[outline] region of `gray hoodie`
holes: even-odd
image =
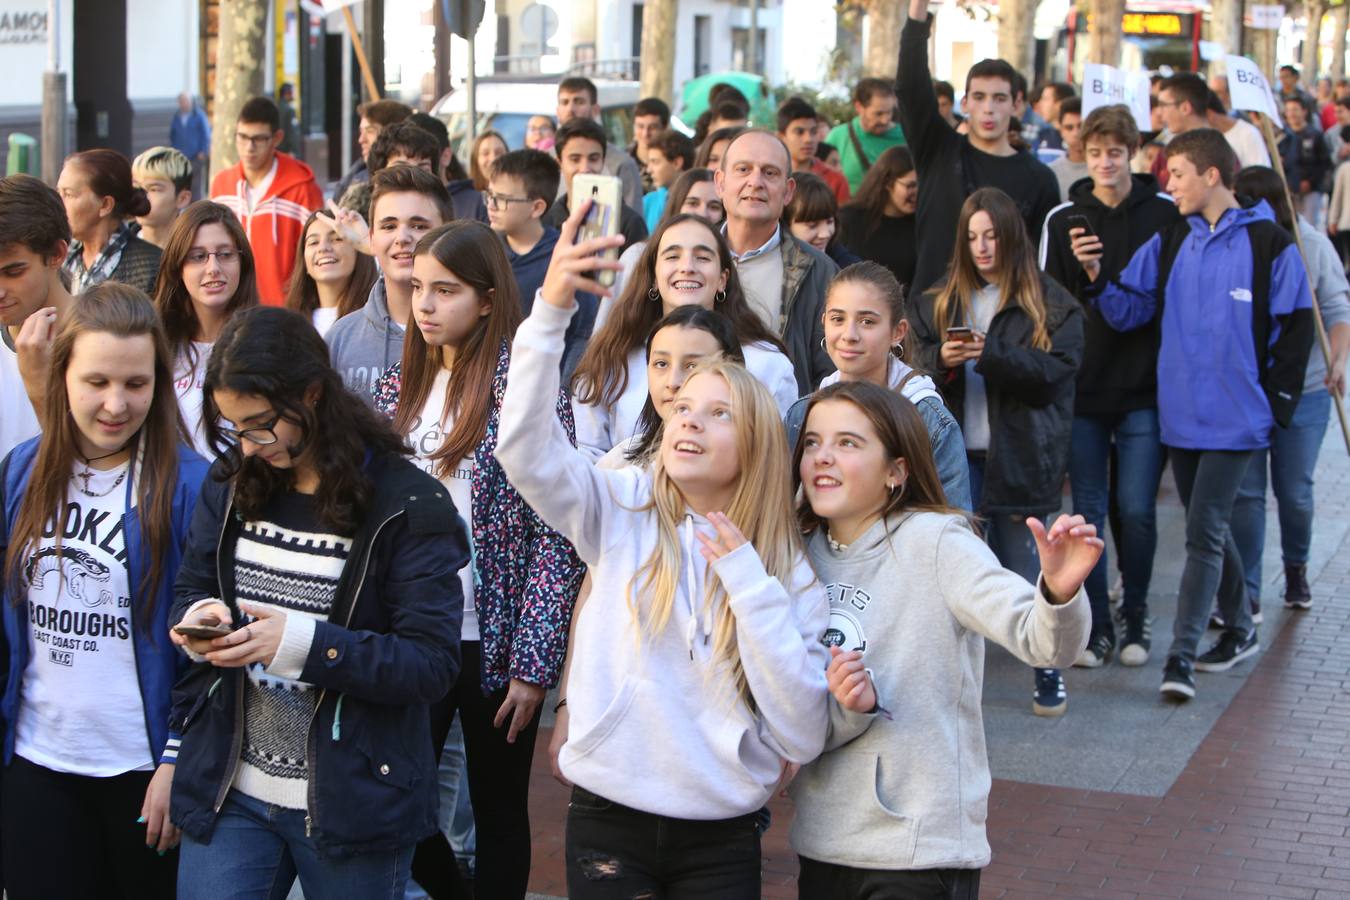
[[[1350,321],[1350,287],[1338,253],[1326,234],[1315,228],[1300,215],[1298,226],[1306,253],[1309,280],[1316,296],[1325,327],[1329,331],[1336,325]],[[1326,390],[1324,382],[1327,373],[1326,360],[1318,341],[1310,354],[1305,374],[1304,394]]]
[[[373,403],[372,390],[383,372],[401,359],[405,329],[394,322],[389,314],[384,282],[382,277],[372,287],[366,304],[359,312],[340,318],[326,334],[332,366],[339,372],[346,387],[369,403]]]
[[[829,699],[829,727],[823,756],[803,768],[791,787],[796,809],[790,843],[800,855],[819,861],[868,869],[979,868],[991,861],[985,826],[990,780],[981,709],[985,638],[997,642],[1030,666],[1068,667],[1086,643],[1092,618],[1082,590],[1065,605],[1053,606],[1023,578],[1001,567],[992,552],[961,517],[920,511],[887,523],[880,520],[850,546],[835,551],[820,528],[809,539],[807,553],[830,598],[830,623],[824,642],[863,652],[886,716],[854,714]]]

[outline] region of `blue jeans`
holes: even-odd
[[[298,874],[304,894],[310,898],[357,897],[373,900],[403,900],[414,847],[413,842],[399,850],[337,858],[320,855],[312,840],[305,836],[305,811],[278,807],[231,790],[218,816],[210,842],[203,845],[184,833],[181,846],[178,885],[178,900],[284,900]]]
[[[1114,439],[1116,466],[1115,488],[1120,524],[1119,547],[1125,610],[1145,612],[1157,541],[1156,502],[1164,454],[1160,439],[1157,409],[1140,409],[1115,416],[1077,416],[1073,419],[1069,471],[1075,512],[1097,527],[1099,534],[1105,536],[1111,481],[1108,463]],[[1105,550],[1084,584],[1091,605],[1094,634],[1115,635],[1109,610],[1108,562]]]
[[[969,459],[971,496],[976,513],[986,518],[985,529],[985,539],[1003,567],[1020,575],[1034,585],[1039,577],[1040,569],[1035,540],[1025,523],[1027,516],[1007,513],[989,514],[982,510],[982,497],[985,463],[983,455],[971,455]]]
[[[1255,600],[1260,597],[1266,511],[1267,464],[1278,508],[1283,562],[1290,565],[1305,565],[1309,559],[1314,509],[1313,474],[1330,416],[1330,395],[1325,389],[1303,394],[1288,428],[1273,428],[1269,450],[1256,451],[1240,488],[1234,505],[1231,529],[1245,567],[1245,577],[1249,594]]]

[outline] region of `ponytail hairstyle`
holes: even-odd
[[[235,215],[228,207],[208,200],[202,200],[189,205],[175,220],[162,254],[160,267],[154,289],[154,303],[163,321],[173,361],[186,354],[190,366],[195,368],[197,361],[192,343],[201,326],[191,299],[183,280],[183,270],[199,229],[207,224],[219,224],[228,232],[239,254],[240,272],[238,285],[225,310],[226,317],[232,317],[237,311],[257,306],[259,302],[253,254],[247,236]]]
[[[83,334],[104,333],[119,338],[150,336],[154,352],[153,394],[147,418],[131,441],[132,457],[129,466],[143,541],[152,559],[139,584],[131,586],[141,626],[148,631],[154,616],[160,580],[171,576],[168,552],[173,545],[172,514],[179,464],[179,445],[185,438],[173,382],[172,361],[164,331],[147,294],[132,286],[110,281],[95,286],[78,296],[63,319],[53,344],[46,398],[41,417],[43,429],[30,478],[10,534],[5,562],[6,584],[16,605],[31,577],[22,571],[25,562],[38,547],[48,524],[59,520],[67,502],[71,473],[76,460],[77,434],[65,381],[76,341]],[[53,528],[58,546],[61,540],[61,528]]]
[[[364,468],[368,454],[408,454],[408,450],[383,419],[344,386],[339,374],[330,366],[327,346],[306,316],[283,308],[259,306],[239,311],[228,320],[214,346],[206,368],[202,412],[207,440],[221,460],[220,480],[235,479],[234,503],[245,519],[256,519],[273,497],[294,487],[295,469],[278,469],[257,456],[245,457],[238,446],[226,441],[219,427],[220,412],[214,395],[217,389],[264,397],[284,419],[299,426],[303,438],[290,452],[295,463],[310,465],[319,478],[315,496],[321,525],[338,533],[352,534],[367,510],[374,486]]]
[[[891,493],[881,511],[882,519],[889,524],[893,518],[909,512],[926,511],[970,517],[964,511],[950,506],[937,472],[930,439],[925,423],[915,407],[896,392],[864,381],[840,381],[821,389],[809,397],[802,428],[792,455],[794,491],[802,486],[800,473],[806,434],[811,413],[818,404],[829,401],[840,401],[852,404],[869,422],[880,440],[886,460],[904,459],[907,469],[906,482]],[[803,493],[797,507],[797,520],[803,534],[810,534],[826,523],[815,513]]]
[[[993,278],[999,289],[999,311],[1012,306],[1020,307],[1032,322],[1032,348],[1047,351],[1051,346],[1045,301],[1036,254],[1017,206],[1004,192],[995,188],[981,188],[971,194],[961,208],[954,251],[945,283],[938,288],[934,308],[934,324],[940,334],[950,327],[964,324],[969,320],[971,298],[986,282],[976,268],[968,239],[970,221],[975,213],[984,211],[993,223],[996,239],[997,272]]]
[[[414,256],[430,255],[480,296],[491,301],[490,313],[479,318],[476,327],[456,353],[454,369],[444,401],[443,416],[453,415],[454,423],[441,448],[431,455],[438,477],[444,477],[456,462],[471,455],[484,438],[494,398],[493,383],[502,346],[511,342],[523,317],[517,285],[504,251],[502,239],[484,224],[469,220],[457,220],[432,230],[421,238],[414,251]],[[398,409],[393,419],[393,430],[406,436],[417,422],[442,363],[441,348],[429,345],[415,324],[410,324],[404,340]]]
[[[133,186],[131,163],[123,154],[110,149],[99,148],[75,153],[66,159],[66,164],[78,167],[85,176],[90,190],[99,198],[110,197],[115,201],[110,217],[119,221],[128,217],[144,216],[150,212],[150,203],[145,190]]]
[[[791,590],[796,580],[795,568],[802,557],[801,536],[794,520],[788,448],[778,408],[769,391],[741,365],[723,358],[703,362],[691,375],[686,385],[701,377],[721,377],[729,387],[741,477],[724,512],[757,551],[767,574]],[[659,536],[650,556],[632,578],[628,588],[629,605],[640,635],[651,639],[669,624],[677,590],[683,578],[680,526],[687,504],[683,494],[668,474],[659,452],[652,463],[652,498],[641,510],[654,510]],[[738,698],[754,709],[754,701],[742,666],[736,638],[736,619],[718,578],[707,578],[700,616],[713,615],[713,660],[729,668]]]
[[[287,292],[285,307],[310,316],[319,306],[319,296],[315,281],[308,272],[305,263],[305,249],[307,237],[320,215],[333,220],[333,214],[328,209],[320,209],[309,216],[304,225],[297,245],[296,262]],[[373,257],[358,251],[352,271],[339,297],[336,314],[339,319],[361,308],[367,300],[371,288],[380,275]]]
[[[653,340],[660,331],[671,327],[708,332],[718,342],[722,358],[745,365],[743,349],[729,320],[718,312],[692,304],[679,306],[652,327],[645,344],[646,358],[650,358]],[[625,455],[627,461],[637,463],[645,460],[659,448],[663,430],[663,421],[657,412],[649,391],[638,419],[636,432],[638,439]]]
[[[866,260],[849,265],[836,274],[828,286],[826,307],[828,315],[828,295],[838,286],[844,284],[862,284],[871,287],[881,298],[889,314],[891,330],[908,317],[906,291],[888,268],[874,261]],[[890,353],[917,371],[921,371],[914,361],[915,355],[912,351],[912,331],[908,330],[898,346],[892,345]]]
[[[573,376],[572,390],[578,402],[611,408],[628,387],[628,356],[642,346],[664,314],[655,274],[662,238],[671,227],[687,222],[696,222],[707,230],[719,256],[719,267],[727,276],[724,300],[715,306],[730,322],[741,344],[764,343],[782,350],[782,345],[777,336],[768,330],[746,300],[728,244],[718,229],[701,216],[683,212],[663,220],[649,238],[634,270],[606,321],[590,340]]]

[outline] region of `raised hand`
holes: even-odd
[[[543,300],[553,306],[563,309],[571,308],[576,292],[586,292],[599,296],[610,297],[612,292],[593,278],[599,270],[622,271],[622,264],[615,260],[598,256],[605,251],[622,246],[624,239],[621,235],[595,238],[574,244],[581,224],[593,204],[589,198],[574,209],[561,227],[559,237],[540,291]]]
[[[1103,246],[1099,236],[1093,234],[1082,228],[1070,228],[1069,234],[1073,254],[1082,266],[1090,281],[1096,281],[1100,274]]]
[[[707,562],[712,563],[729,554],[748,541],[743,534],[723,512],[713,512],[708,514],[707,519],[717,532],[717,539],[710,538],[701,533],[695,532],[696,536],[702,545],[700,549]]]
[[[1051,604],[1065,604],[1076,595],[1103,552],[1104,543],[1097,535],[1096,527],[1086,522],[1082,515],[1061,515],[1048,531],[1038,518],[1030,517],[1025,522],[1036,540],[1043,581]]]
[[[341,207],[330,198],[327,207],[333,217],[318,216],[314,223],[328,228],[343,240],[351,244],[357,251],[367,255],[374,255],[369,243],[370,229],[362,215],[356,210]]]
[[[831,693],[842,708],[857,713],[868,714],[877,708],[877,697],[870,677],[866,671],[860,650],[843,651],[837,646],[830,646],[831,660],[827,668],[827,683]]]

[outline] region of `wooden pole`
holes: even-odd
[[[1290,191],[1270,119],[1264,113],[1258,113],[1262,130],[1274,168],[1280,179],[1293,224],[1293,235],[1306,269],[1311,273],[1307,263],[1308,258],[1298,226],[1299,218],[1298,210]],[[1309,284],[1318,341],[1329,371],[1332,359],[1332,355],[1328,336],[1321,313],[1315,286],[1310,276]],[[1348,453],[1350,453],[1350,429],[1341,398],[1334,390],[1329,390],[1338,418]]]
[[[367,90],[372,100],[379,100],[381,96],[368,60],[349,5],[344,5],[342,9],[346,25]]]

